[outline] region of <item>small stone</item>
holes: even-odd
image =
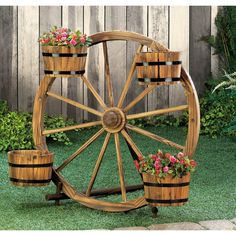
[[[212,230],[236,230],[236,225],[234,224],[228,220],[212,220],[208,221],[201,221],[198,223],[207,229]]]
[[[113,229],[115,230],[147,230],[147,228],[139,226],[135,227],[130,227],[118,228]]]
[[[204,228],[198,224],[197,223],[187,222],[179,222],[181,223],[176,223],[162,224],[158,224],[150,225],[148,228],[148,229],[153,230],[203,230]]]
[[[235,218],[230,221],[236,225],[236,218]]]

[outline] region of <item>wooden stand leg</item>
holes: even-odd
[[[56,194],[60,194],[62,190],[62,184],[63,183],[59,182],[57,184]],[[60,199],[56,199],[58,200],[55,200],[55,205],[58,205],[59,207],[60,203]]]
[[[151,206],[151,210],[153,215],[151,216],[154,218],[156,218],[157,217],[158,209],[159,208]]]

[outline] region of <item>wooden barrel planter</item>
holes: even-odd
[[[20,186],[43,186],[48,185],[51,180],[52,169],[53,161],[54,154],[46,151],[36,150],[16,150],[8,152],[9,174],[10,180],[13,185]]]
[[[136,61],[137,77],[140,84],[170,83],[174,83],[180,80],[181,66],[180,56],[180,52],[142,52],[136,54]]]
[[[190,178],[190,174],[186,175],[181,178],[177,178],[179,177],[174,178],[170,175],[169,175],[163,179],[158,177],[157,175],[153,175],[144,173],[143,174],[144,189],[146,202],[150,205],[154,207],[157,206],[179,206],[183,205],[188,201],[189,191]]]
[[[44,63],[44,71],[45,75],[51,75],[56,76],[61,75],[67,77],[65,76],[78,75],[82,75],[85,73],[85,69],[87,54],[87,48],[88,47],[84,46],[78,48],[74,47],[58,46],[42,46],[42,52]]]

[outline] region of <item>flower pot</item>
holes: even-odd
[[[87,55],[87,48],[88,47],[84,46],[78,48],[74,47],[58,46],[42,46],[42,52],[44,63],[44,72],[46,75],[50,75],[57,76],[59,75],[64,77],[74,75],[83,75],[85,72],[85,67]]]
[[[35,150],[16,150],[8,152],[9,174],[10,180],[13,185],[20,186],[43,186],[48,185],[51,180],[52,169],[53,161],[53,154],[47,151]]]
[[[180,80],[181,66],[180,56],[180,52],[142,52],[136,54],[136,59],[137,77],[140,84],[148,84],[153,83],[151,84],[160,83],[171,83],[176,82]]]
[[[158,177],[157,175],[153,175],[145,173],[143,173],[144,190],[145,194],[145,198],[148,204],[152,206],[177,206],[184,205],[188,200],[189,190],[190,178],[190,174],[185,175],[181,178],[177,177],[174,178],[170,175],[169,175],[163,179]]]

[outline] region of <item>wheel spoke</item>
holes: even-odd
[[[141,152],[136,145],[129,135],[125,130],[122,130],[121,132],[126,141],[130,144],[131,147],[138,157],[141,156],[143,156]]]
[[[104,128],[101,129],[88,140],[75,152],[62,163],[62,164],[55,170],[59,172],[60,171],[64,168],[72,161],[81,153],[94,141],[104,132]]]
[[[117,155],[118,170],[119,172],[120,182],[122,198],[123,202],[126,202],[127,201],[126,192],[125,184],[124,179],[123,166],[122,162],[120,146],[119,135],[120,134],[116,133],[114,135],[115,139],[115,143]]]
[[[89,81],[85,76],[83,76],[81,77],[84,82],[90,91],[94,96],[103,109],[106,110],[107,108],[107,107],[100,95],[99,95],[92,85]]]
[[[149,86],[141,93],[130,103],[124,108],[124,112],[127,112],[128,111],[134,106],[141,100],[150,92],[157,86],[153,85],[150,85],[152,86]]]
[[[127,124],[126,127],[131,130],[143,135],[150,138],[162,143],[163,143],[169,146],[173,147],[177,149],[182,150],[184,149],[184,147],[171,141],[159,136],[154,134],[150,132],[134,126]]]
[[[90,127],[100,125],[103,123],[100,121],[95,121],[93,122],[84,123],[70,126],[69,126],[56,129],[46,130],[43,131],[42,134],[45,135],[57,133],[62,132],[73,130],[77,129]]]
[[[47,96],[48,95],[55,98],[72,105],[89,112],[93,114],[101,117],[102,115],[102,113],[94,109],[84,105],[78,102],[74,101],[70,99],[56,94],[51,92],[47,92]]]
[[[114,105],[113,88],[111,79],[110,74],[109,62],[108,58],[108,54],[107,43],[105,42],[103,42],[103,48],[105,63],[105,76],[107,88],[108,94],[109,103],[112,108]]]
[[[131,66],[129,74],[123,89],[120,97],[118,103],[117,107],[120,108],[122,107],[123,103],[128,91],[130,85],[132,80],[133,74],[135,70],[136,64],[136,54],[133,61],[133,62]],[[143,47],[143,45],[140,45],[137,50],[136,53],[142,52],[141,51]]]
[[[90,196],[91,192],[91,190],[95,181],[97,174],[99,169],[105,152],[107,148],[108,142],[109,144],[110,136],[112,134],[108,133],[107,134],[105,138],[104,142],[99,155],[93,171],[92,176],[89,183],[88,188],[85,195]]]
[[[182,105],[180,106],[179,106],[167,108],[162,109],[153,111],[146,112],[135,114],[127,115],[127,119],[129,120],[131,119],[135,119],[151,116],[163,114],[173,112],[181,111],[186,110],[188,109],[188,105]]]

